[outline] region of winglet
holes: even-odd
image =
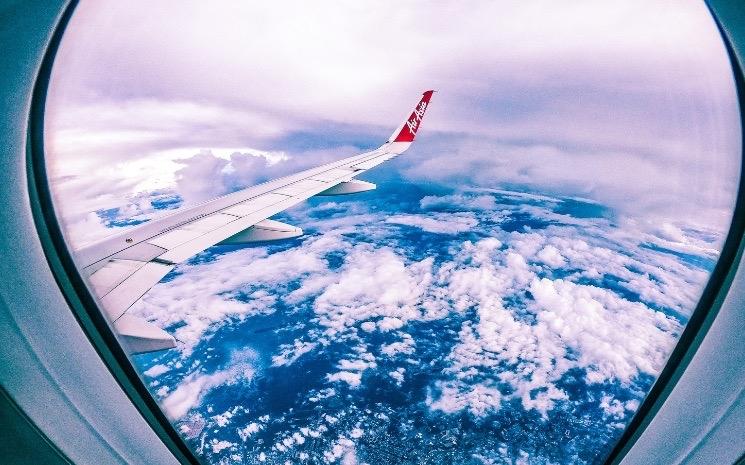
[[[436,91],[432,90],[429,90],[424,92],[419,102],[410,115],[391,137],[390,142],[413,142],[417,131],[420,125],[433,93]]]

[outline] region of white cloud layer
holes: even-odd
[[[449,259],[437,264],[432,257],[413,261],[406,250],[352,241],[343,232],[386,226],[382,214],[351,216],[352,224],[305,239],[300,245],[268,255],[262,248],[244,249],[218,256],[215,260],[180,267],[181,274],[157,287],[133,310],[163,326],[179,324],[175,332],[184,355],[224,322],[275,311],[279,299],[292,306],[310,299],[313,319],[305,324],[314,327],[292,343],[282,345],[272,359],[273,366],[291,365],[302,357],[312,357],[332,342],[346,341],[354,350],[335,362],[336,370],[327,373],[326,382],[358,389],[367,373],[376,373],[383,360],[417,364],[418,344],[410,332],[410,323],[462,318],[455,347],[446,356],[445,377],[431,383],[428,404],[432,410],[450,414],[463,409],[478,417],[498,411],[506,399],[519,399],[525,410],[535,410],[544,416],[569,396],[556,383],[575,367],[584,371],[586,384],[633,386],[641,376],[657,376],[683,327],[679,320],[655,307],[686,315],[694,305],[707,274],[682,263],[672,256],[640,247],[645,235],[620,232],[601,219],[579,220],[577,225],[551,226],[541,231],[504,233],[484,226],[499,237],[454,242]],[[170,411],[185,412],[212,383],[212,375],[199,374],[185,379],[180,390],[169,395]],[[406,369],[402,365],[388,374],[397,383],[404,382]],[[330,267],[327,256],[342,253],[341,267]],[[376,334],[390,334],[394,339],[370,344]],[[438,212],[425,212],[415,216],[424,223]],[[601,283],[609,277],[617,280],[617,289]],[[296,282],[292,292],[282,292],[289,282]],[[640,302],[623,294],[626,290],[639,296]],[[533,215],[540,214],[541,208],[531,206]],[[214,382],[226,382],[221,373]]]

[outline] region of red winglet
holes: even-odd
[[[432,89],[424,92],[421,99],[409,117],[404,123],[399,133],[392,142],[412,142],[414,139],[427,107],[434,91]]]

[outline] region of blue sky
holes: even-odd
[[[201,200],[271,177],[371,148],[385,140],[425,88],[438,89],[416,145],[397,166],[404,180],[453,186],[508,187],[593,198],[645,227],[663,222],[679,229],[689,222],[723,231],[728,223],[738,169],[737,107],[726,55],[703,2],[531,2],[473,2],[465,5],[421,2],[381,5],[287,2],[280,6],[249,2],[226,2],[214,7],[195,2],[144,4],[109,2],[81,5],[75,13],[55,64],[47,113],[47,150],[60,207],[78,243],[106,234],[91,211],[118,206],[137,211],[130,198],[141,192],[174,187],[187,202]]]

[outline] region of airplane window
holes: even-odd
[[[45,118],[45,148],[55,206],[79,268],[147,386],[184,441],[204,463],[477,464],[586,464],[604,462],[659,375],[694,310],[718,258],[731,221],[740,169],[739,110],[727,52],[705,4],[698,0],[695,1],[562,2],[391,3],[221,2],[93,2],[76,7],[54,63]]]

